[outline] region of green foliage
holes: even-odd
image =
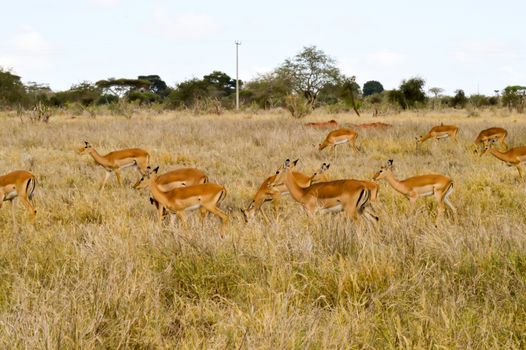
[[[9,71],[5,70],[0,67],[0,108],[13,107],[19,105],[25,106],[29,105],[30,101],[29,97],[23,85],[19,76],[13,74]]]
[[[311,112],[311,107],[309,101],[301,95],[290,95],[285,98],[285,103],[287,110],[291,113],[292,117],[297,118],[303,118]]]
[[[302,51],[292,58],[285,61],[276,71],[282,80],[289,82],[292,89],[296,94],[301,95],[308,101],[311,109],[315,107],[316,101],[321,90],[326,86],[330,84],[336,85],[341,78],[341,74],[335,63],[334,59],[326,55],[323,51],[316,48],[316,46],[304,47]]]
[[[94,103],[100,99],[101,95],[101,89],[95,85],[88,82],[84,82],[77,85],[73,85],[69,90],[58,92],[52,95],[49,100],[49,104],[53,106],[59,107],[63,107],[69,104],[74,103],[78,103],[84,106],[87,106]]]
[[[167,96],[169,92],[169,90],[167,84],[157,75],[140,75],[142,76],[138,76],[138,80],[145,81],[149,81],[150,83],[149,90],[154,93],[160,96]]]
[[[502,101],[503,105],[508,107],[510,110],[515,109],[521,114],[524,109],[525,102],[526,96],[526,86],[520,86],[516,85],[514,86],[507,86],[504,90],[502,94]]]
[[[426,96],[423,88],[426,82],[421,78],[416,77],[407,80],[403,80],[399,88],[400,91],[404,97],[406,107],[403,109],[410,108],[415,108],[420,107],[425,104],[426,100]]]
[[[255,103],[260,108],[267,109],[285,105],[285,98],[292,93],[291,85],[279,75],[275,73],[270,73],[268,74],[262,75],[251,81],[246,84],[243,90],[241,90],[240,96],[244,101],[250,103],[248,104]]]
[[[387,97],[388,101],[392,104],[397,105],[403,109],[407,109],[408,107],[404,94],[399,90],[395,89],[387,91]]]
[[[161,101],[161,97],[157,94],[153,92],[149,91],[131,91],[127,96],[128,100],[131,102],[136,102],[140,104],[138,105],[147,105]]]
[[[230,78],[227,74],[219,71],[213,71],[212,73],[203,77],[203,81],[205,85],[208,90],[208,95],[215,97],[228,96],[235,92],[236,87],[236,83],[235,79]],[[242,83],[240,80],[240,89]]]
[[[113,94],[117,96],[122,97],[126,95],[130,92],[135,90],[144,89],[150,89],[151,82],[147,80],[133,79],[129,79],[125,78],[117,79],[111,78],[106,80],[100,80],[96,82],[96,86],[100,89],[106,94]]]
[[[197,99],[205,97],[208,95],[208,90],[205,82],[201,80],[195,78],[190,80],[184,81],[178,84],[175,89],[171,91],[167,98],[166,104],[170,108],[177,108],[184,107],[189,108],[194,105]]]
[[[464,91],[461,89],[459,89],[455,91],[455,96],[451,99],[450,104],[451,107],[456,108],[464,108],[468,101],[467,96],[466,98]]]
[[[375,94],[383,93],[384,89],[383,85],[380,82],[373,80],[372,81],[368,81],[364,84],[363,89],[363,97],[366,97]]]

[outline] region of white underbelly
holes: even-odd
[[[449,136],[449,134],[440,134],[442,135],[437,135],[436,138],[439,139],[444,138],[448,138]]]
[[[190,211],[195,210],[200,208],[202,206],[199,204],[195,204],[195,205],[185,208],[185,211]]]
[[[4,200],[4,201],[13,200],[16,196],[17,198],[17,193],[16,190],[13,191],[5,193]]]
[[[333,143],[335,144],[343,144],[348,142],[348,139],[341,139],[343,140],[338,140]]]
[[[287,191],[285,191],[280,193],[282,194],[280,195],[284,196],[289,194],[289,192]]]
[[[430,196],[434,194],[434,191],[425,191],[427,192],[422,192],[418,195],[421,197]]]
[[[136,162],[135,161],[131,161],[133,162],[122,164],[124,165],[121,165],[120,169],[121,167],[121,169],[130,167],[135,166],[136,166]]]
[[[338,204],[336,205],[331,207],[323,208],[320,209],[320,212],[325,213],[338,212],[343,210],[343,206],[342,204]]]

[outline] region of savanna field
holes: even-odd
[[[526,122],[524,116],[497,109],[484,111],[473,117],[466,111],[411,113],[372,118],[345,114],[332,115],[317,113],[304,120],[291,119],[285,112],[251,114],[247,113],[196,116],[189,113],[143,114],[127,118],[106,116],[86,117],[54,116],[48,124],[22,122],[14,116],[0,115],[0,173],[23,168],[37,175],[34,203],[38,214],[34,227],[27,222],[28,212],[17,202],[17,227],[13,226],[8,202],[0,209],[0,348],[63,349],[135,348],[278,349],[369,348],[483,349],[526,348],[526,186],[518,182],[516,169],[489,155],[478,157],[471,146],[480,130],[495,126],[507,128],[509,147],[526,146]],[[433,172],[452,177],[455,189],[450,198],[458,211],[456,218],[448,211],[444,220],[436,222],[436,203],[432,197],[418,200],[415,215],[411,215],[408,201],[382,180],[375,210],[380,219],[377,225],[360,219],[356,224],[339,214],[318,214],[314,223],[290,197],[283,198],[280,220],[266,223],[260,215],[246,225],[239,209],[247,207],[261,182],[276,171],[286,158],[300,159],[298,169],[310,175],[325,161],[332,163],[327,174],[331,179],[369,179],[389,159],[394,159],[394,173],[400,179]],[[119,188],[113,176],[101,195],[98,190],[105,173],[89,156],[74,153],[87,140],[102,154],[121,148],[141,147],[151,153],[150,165],[160,165],[160,173],[182,167],[195,167],[204,171],[212,181],[226,186],[227,195],[221,206],[232,218],[220,239],[218,218],[210,215],[202,226],[197,212],[188,215],[189,229],[158,225],[155,208],[149,203],[149,191],[130,188],[141,175],[133,168],[123,170],[124,186]],[[381,121],[394,126],[385,130],[357,130],[360,153],[354,154],[347,145],[338,146],[336,158],[316,149],[329,129],[307,129],[302,122],[335,119],[340,125]],[[459,125],[458,145],[450,140],[428,141],[417,150],[414,139],[439,123]],[[272,218],[271,204],[264,204],[263,209]]]

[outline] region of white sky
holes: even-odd
[[[315,45],[334,58],[344,73],[357,76],[357,82],[361,85],[368,80],[378,80],[388,89],[397,87],[402,79],[419,76],[426,80],[426,88],[439,86],[448,94],[461,87],[468,94],[479,92],[486,94],[513,84],[526,85],[526,0],[445,0],[439,1],[417,0],[281,1],[141,0],[20,0],[3,2],[0,36],[0,66],[10,68],[24,80],[49,84],[53,90],[62,90],[82,81],[94,81],[111,77],[134,77],[145,74],[159,74],[169,85],[218,70],[235,77],[235,40],[240,40],[240,79],[248,80],[260,73],[268,72],[306,46]]]

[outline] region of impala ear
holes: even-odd
[[[330,167],[330,163],[327,163],[325,167],[327,169],[331,168]],[[324,164],[325,164],[325,163],[324,162]]]
[[[284,167],[288,167],[290,164],[290,159],[286,159],[286,161],[284,163]]]
[[[300,159],[297,159],[293,162],[293,166],[296,166],[299,160]]]
[[[391,159],[387,161],[387,167],[392,167],[393,163],[393,160]]]
[[[155,173],[158,173],[159,167],[158,165],[157,167],[153,169],[154,174]]]
[[[85,145],[86,148],[91,147],[89,143],[90,142],[84,141]]]

